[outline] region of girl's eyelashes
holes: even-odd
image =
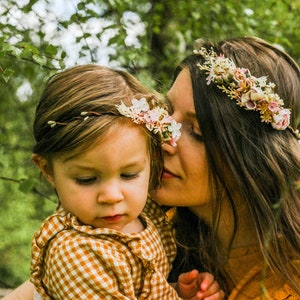
[[[138,173],[123,173],[125,174],[121,174],[121,177],[126,180],[134,179],[138,177]]]
[[[78,177],[76,178],[75,179],[76,183],[80,185],[89,185],[93,184],[100,179],[97,177]],[[134,179],[138,177],[138,173],[136,172],[132,173],[124,173],[120,174],[120,178],[124,179],[125,180],[129,180]]]
[[[97,177],[78,177],[80,178],[76,178],[76,183],[80,184],[81,185],[89,185],[94,183],[95,181],[96,183]]]

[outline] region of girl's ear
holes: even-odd
[[[38,167],[46,179],[51,185],[54,189],[55,187],[55,182],[53,176],[52,168],[50,167],[49,163],[46,159],[42,157],[37,154],[33,153],[31,159],[32,157],[32,160]]]

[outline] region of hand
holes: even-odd
[[[178,295],[182,298],[186,300],[220,300],[224,299],[225,295],[224,291],[220,289],[219,283],[215,280],[213,275],[207,272],[199,273],[196,269],[186,273],[183,273],[179,276],[178,281],[176,288]]]

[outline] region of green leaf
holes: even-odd
[[[2,72],[1,76],[6,83],[7,83],[10,78],[14,72],[12,69],[6,69]]]
[[[41,66],[46,65],[47,61],[48,60],[44,57],[34,54],[32,57],[34,61],[40,65]]]
[[[46,53],[51,54],[49,55],[54,56],[56,55],[58,51],[58,47],[51,44],[49,44],[46,49]]]
[[[39,51],[33,44],[25,42],[21,42],[17,44],[18,47],[23,48],[30,52],[34,54],[38,54],[39,52]]]
[[[85,10],[85,4],[82,2],[81,2],[77,5],[77,9],[80,10]]]

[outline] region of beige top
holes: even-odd
[[[269,270],[264,279],[262,273],[263,267],[263,260],[260,251],[255,247],[250,247],[246,248],[242,248],[234,249],[231,253],[227,268],[227,270],[233,277],[237,279],[237,283],[235,287],[232,291],[228,299],[229,300],[248,300],[252,299],[259,300],[280,300],[287,299],[291,300],[300,299],[300,295],[295,293],[288,285],[287,283],[283,282]],[[292,261],[296,268],[300,269],[300,261]],[[269,298],[263,294],[263,288],[268,293]],[[298,278],[299,284],[300,286],[300,278]]]

